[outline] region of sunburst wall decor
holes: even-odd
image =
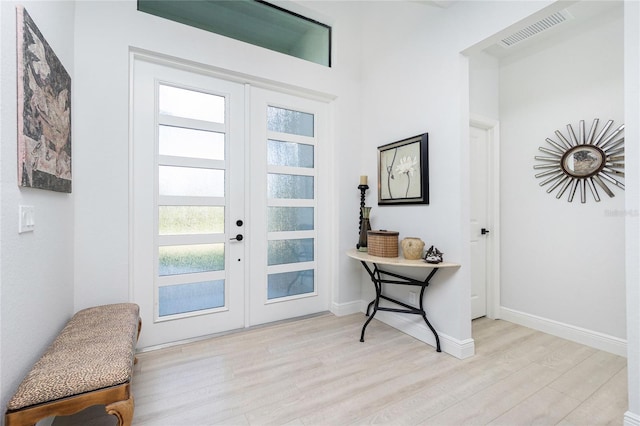
[[[624,128],[624,124],[612,131],[613,120],[609,120],[601,130],[597,130],[599,119],[595,118],[587,135],[584,120],[579,121],[579,132],[577,137],[570,123],[566,126],[568,137],[558,130],[554,131],[560,142],[547,138],[546,141],[550,146],[543,146],[538,149],[548,156],[534,156],[538,164],[534,165],[534,169],[542,171],[534,176],[543,179],[539,186],[550,185],[546,193],[551,193],[558,189],[556,198],[560,199],[568,191],[568,202],[572,202],[579,187],[581,203],[586,203],[587,186],[595,201],[600,201],[598,188],[602,189],[610,198],[615,196],[609,185],[624,189],[624,183],[620,180],[624,178],[624,137],[620,135]]]

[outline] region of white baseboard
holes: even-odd
[[[506,308],[501,306],[499,317],[504,320],[563,338],[601,350],[625,357],[627,356],[627,344],[626,340],[591,330],[586,329]],[[383,311],[379,311],[375,318],[409,335],[434,347],[436,346],[435,338],[421,318],[417,316]],[[474,355],[475,351],[475,343],[473,339],[459,340],[438,331],[442,351],[460,359],[464,359]],[[359,312],[365,312],[369,301],[360,300],[341,304],[333,303],[331,311],[338,316],[347,315]],[[640,419],[637,423],[630,423],[630,425],[640,426]],[[634,421],[632,416],[630,421]]]
[[[627,344],[626,340],[598,332],[555,321],[503,307],[500,308],[500,318],[517,324],[563,338],[601,350],[625,357],[627,356]]]
[[[434,335],[424,322],[420,316],[414,315],[402,315],[404,314],[385,311],[380,311],[376,313],[375,318],[386,324],[391,326],[413,337],[436,348],[436,343]],[[473,356],[475,352],[474,339],[468,339],[461,341],[445,334],[438,332],[442,351],[460,359],[464,359]]]
[[[375,316],[376,319],[436,348],[436,341],[434,336],[421,317],[416,315],[408,315],[385,311],[378,311]],[[475,352],[475,344],[473,339],[459,340],[445,334],[438,332],[442,351],[460,359],[464,359],[473,356]],[[365,313],[368,303],[363,301],[362,304],[361,312]]]
[[[362,312],[361,307],[361,301],[356,301],[344,303],[337,303],[333,302],[330,309],[333,314],[337,316],[343,316],[352,314]]]
[[[629,411],[627,411],[624,416],[624,420],[623,425],[626,426],[640,426],[640,415]]]

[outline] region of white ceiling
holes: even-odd
[[[467,56],[482,52],[501,58],[510,56],[528,49],[542,49],[546,46],[552,45],[582,32],[588,25],[596,25],[603,19],[611,19],[614,14],[608,13],[614,9],[623,7],[624,2],[620,0],[585,0],[581,1],[558,1],[553,3],[546,8],[477,43],[464,51]],[[570,18],[560,24],[551,27],[507,48],[499,42],[504,39],[558,12],[568,12]],[[466,2],[458,0],[409,0],[425,5],[447,9],[454,8],[464,8]]]
[[[535,47],[537,49],[552,45],[583,31],[586,26],[597,24],[599,20],[607,18],[607,13],[615,8],[619,8],[623,6],[623,1],[580,1],[575,3],[570,3],[563,9],[556,8],[545,13],[539,14],[523,21],[496,35],[494,42],[484,49],[485,52],[500,58],[506,57],[521,51]],[[509,47],[506,47],[499,41],[516,33],[521,30],[539,22],[552,15],[558,11],[569,17],[563,22],[553,26]]]
[[[430,6],[434,6],[442,8],[447,8],[453,4],[455,2],[459,0],[411,0],[414,1],[414,2]]]

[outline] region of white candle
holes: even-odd
[[[360,175],[360,185],[367,185],[368,183],[368,177],[366,175],[362,175],[361,177]]]

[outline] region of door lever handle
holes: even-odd
[[[234,238],[230,238],[230,240],[233,240],[242,241],[243,239],[244,238],[242,234],[237,234]]]
[[[485,228],[481,228],[481,235],[485,235],[489,233],[490,232],[489,230]]]

